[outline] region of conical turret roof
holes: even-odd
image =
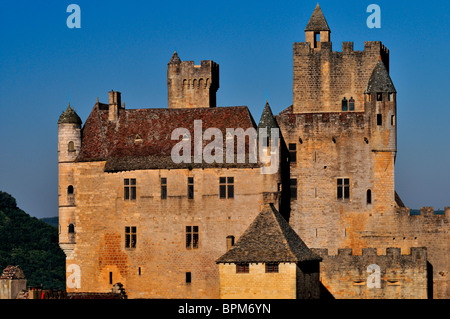
[[[331,31],[329,27],[322,11],[319,5],[318,3],[305,29],[305,31]]]
[[[279,128],[279,127],[274,117],[268,101],[266,101],[266,104],[263,111],[260,121],[258,125],[258,128],[260,128],[264,127],[269,129],[272,128]]]
[[[59,124],[82,124],[82,122],[80,118],[76,112],[71,108],[70,103],[69,104],[66,110],[66,111],[63,112],[59,118],[58,123]]]
[[[377,63],[368,82],[368,84],[366,88],[365,93],[379,92],[383,92],[396,93],[396,89],[384,64],[380,59]]]

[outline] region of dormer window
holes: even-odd
[[[345,96],[342,101],[342,110],[343,112],[347,112],[348,110],[348,101]]]
[[[383,101],[383,94],[379,92],[377,94],[377,101]]]

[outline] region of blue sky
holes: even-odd
[[[106,103],[110,89],[121,91],[127,108],[167,107],[166,66],[175,49],[182,60],[213,60],[220,64],[220,88],[217,94],[218,106],[247,105],[258,122],[267,97],[275,114],[292,104],[292,43],[304,41],[304,29],[318,1],[234,1],[124,1],[46,0],[24,1],[1,0],[0,9],[0,190],[10,193],[17,199],[19,206],[32,216],[41,217],[58,216],[57,121],[69,102],[85,122],[97,98]],[[380,40],[390,49],[390,72],[398,93],[398,152],[396,164],[396,188],[406,205],[412,208],[427,206],[442,208],[450,205],[450,187],[449,70],[449,18],[450,6],[447,1],[319,1],[332,32],[333,50],[341,51],[341,41],[353,41],[355,50],[362,50],[364,41]],[[66,7],[73,2],[81,7],[81,29],[68,29]],[[368,29],[366,7],[373,2],[381,7],[381,29]]]

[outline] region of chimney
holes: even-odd
[[[113,90],[109,92],[109,121],[117,121],[119,116],[119,110],[121,106],[121,93]]]

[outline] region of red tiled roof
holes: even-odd
[[[185,128],[190,131],[192,142],[194,138],[194,120],[201,120],[203,132],[208,128],[219,128],[225,138],[227,128],[241,128],[245,130],[250,127],[257,128],[247,106],[184,109],[153,108],[143,109],[120,109],[119,121],[113,122],[108,120],[108,105],[97,103],[86,121],[82,131],[82,146],[77,162],[96,161],[122,162],[121,170],[125,170],[123,159],[131,163],[135,159],[139,159],[146,158],[148,163],[151,158],[166,158],[171,156],[171,150],[180,141],[171,139],[172,131],[178,128]],[[204,141],[205,146],[211,141]],[[142,164],[138,169],[143,169]],[[137,136],[140,140],[136,141]]]

